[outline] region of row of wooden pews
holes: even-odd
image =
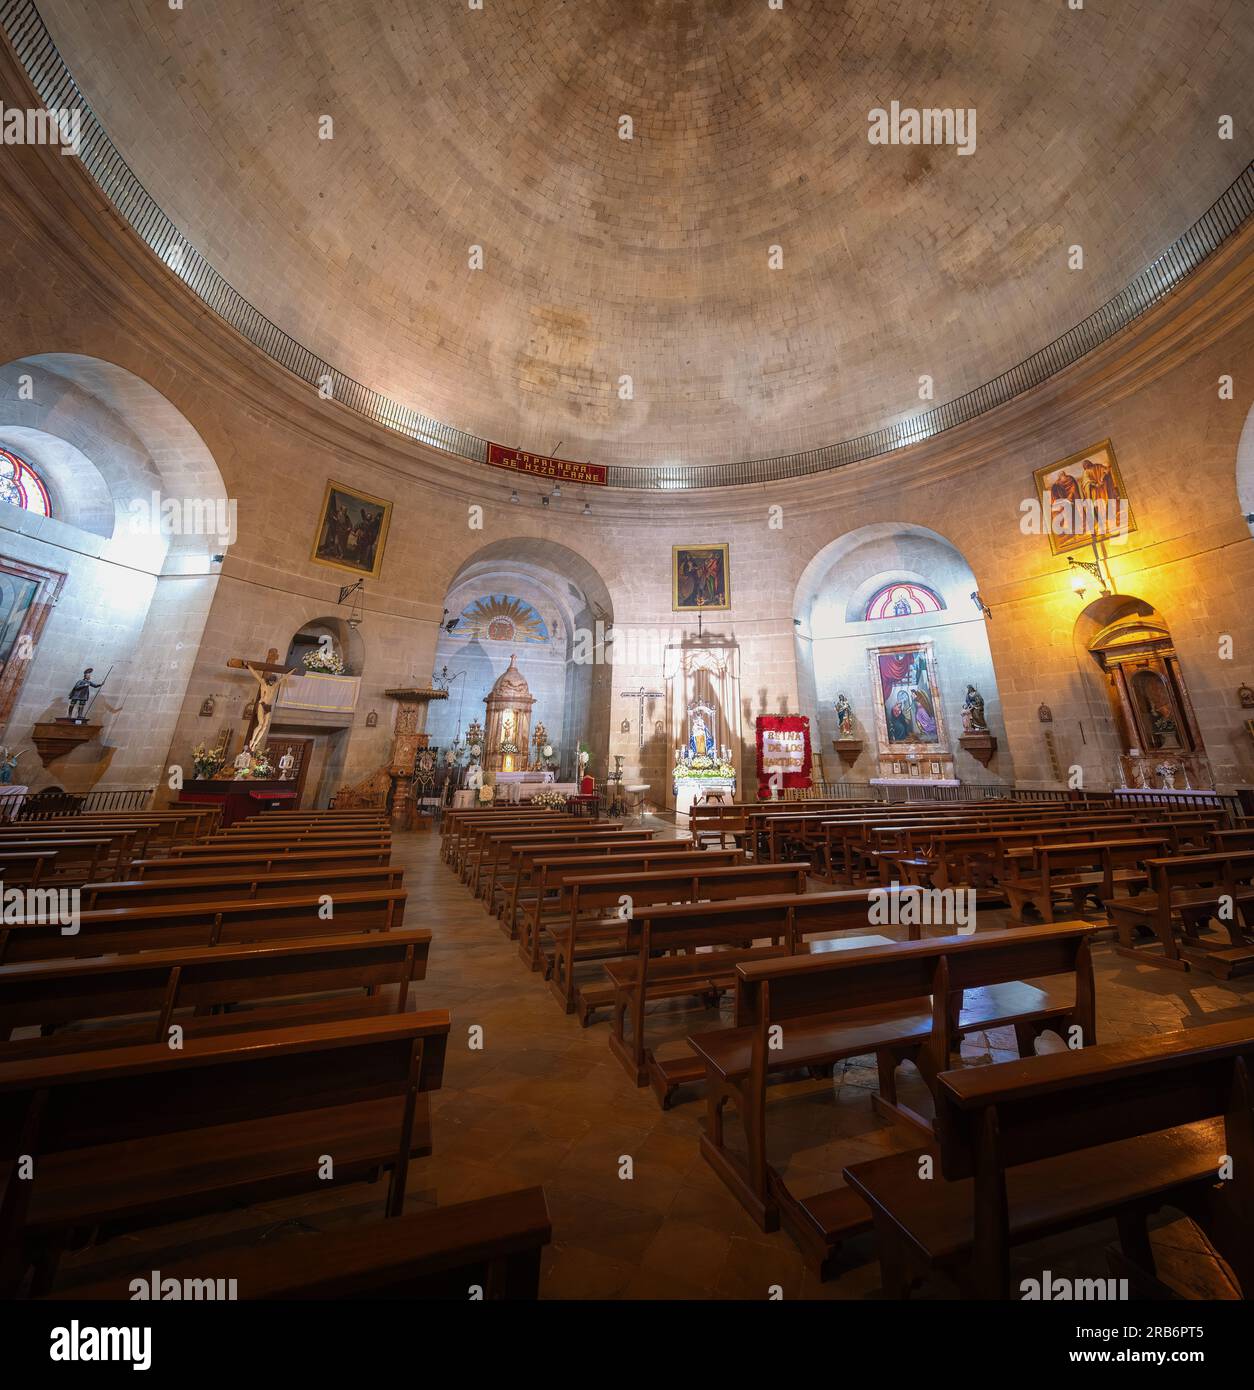
[[[669,842],[603,825],[576,837],[561,814],[469,812],[445,827],[445,859],[469,881],[468,862],[491,863],[494,886],[484,901],[565,1009],[587,1025],[608,1005],[611,1049],[636,1086],[651,1085],[664,1108],[689,1087],[704,1087],[708,1115],[701,1153],[764,1231],[784,1225],[815,1269],[830,1274],[847,1239],[874,1230],[888,1292],[901,1297],[921,1274],[942,1268],[970,1293],[1008,1297],[1011,1248],[1018,1242],[1113,1215],[1122,1237],[1111,1264],[1146,1290],[1158,1283],[1146,1217],[1166,1201],[1190,1213],[1232,1273],[1232,1287],[1253,1288],[1251,1172],[1216,1185],[1225,1155],[1254,1155],[1249,1076],[1254,1020],[1099,1047],[1091,942],[1112,923],[1124,948],[1146,959],[1146,934],[1163,954],[1197,959],[1201,916],[1230,906],[1228,950],[1246,940],[1242,908],[1254,898],[1254,832],[1229,826],[1222,812],[1022,800],[952,805],[697,807],[690,836]],[[924,1139],[925,1149],[847,1167],[841,1187],[797,1197],[767,1155],[770,1082],[791,1074],[829,1075],[840,1060],[875,1056],[874,1109]],[[735,995],[731,1025],[694,1032],[682,1057],[657,1058],[645,1037],[651,1002],[685,996],[714,1005],[726,990]],[[904,909],[929,890],[968,890],[982,906],[1009,904],[1008,926],[966,931],[924,923]],[[1013,1029],[1020,1061],[955,1070],[963,1036],[996,1028]],[[900,1099],[896,1071],[904,1060],[916,1066],[930,1102],[924,1111]],[[1048,1031],[1066,1047],[1036,1055],[1038,1039]],[[873,926],[870,897],[895,927]]]
[[[209,1251],[186,1263],[189,1279],[228,1270],[242,1297],[536,1297],[541,1250],[551,1236],[543,1192],[535,1189],[403,1216],[410,1166],[433,1149],[428,1096],[441,1085],[450,1017],[421,998],[432,938],[429,930],[405,925],[404,872],[391,864],[391,830],[379,812],[266,813],[224,831],[210,810],[168,834],[138,833],[135,818],[96,819],[84,838],[74,821],[38,823],[52,842],[103,839],[111,874],[81,881],[75,924],[7,919],[0,931],[0,1284],[7,1296],[125,1297],[129,1275],[58,1287],[62,1252],[86,1230],[99,1239],[200,1214],[387,1176],[378,1223],[332,1234],[295,1237],[260,1249]]]

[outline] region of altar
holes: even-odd
[[[506,788],[505,799],[514,802],[529,800],[540,791],[553,791],[567,797],[576,795],[577,784],[573,782],[556,782],[553,771],[498,772],[495,776],[496,786]]]
[[[215,778],[185,781],[179,790],[178,801],[220,805],[223,811],[222,827],[225,828],[266,810],[298,809],[298,798],[295,784],[292,780],[251,778],[236,779]]]
[[[677,818],[688,818],[692,805],[714,800],[730,802],[735,797],[736,779],[730,748],[720,747],[715,735],[717,713],[710,703],[698,699],[686,708],[688,732],[688,742],[676,750],[676,759],[672,774],[672,787]]]

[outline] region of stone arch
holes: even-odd
[[[959,548],[937,531],[912,523],[878,522],[855,529],[821,548],[802,571],[794,594],[795,642],[801,707],[811,714],[816,744],[823,748],[829,780],[865,781],[882,774],[887,746],[876,713],[869,654],[872,648],[914,642],[931,643],[944,718],[946,753],[952,755],[954,773],[964,783],[1014,780],[984,613],[971,597],[979,588],[974,572]],[[865,620],[865,602],[884,585],[899,578],[928,586],[944,604],[942,611]],[[969,682],[983,694],[990,731],[998,740],[997,760],[986,769],[960,746],[963,699]],[[837,734],[834,702],[843,693],[853,704],[856,732],[863,748],[849,767],[838,760],[831,745]],[[941,757],[942,772],[950,760]]]
[[[157,388],[120,365],[78,354],[40,352],[0,366],[0,441],[42,472],[52,503],[52,517],[0,508],[0,552],[8,563],[40,567],[60,578],[60,594],[4,733],[9,742],[28,744],[33,724],[65,712],[64,695],[85,664],[112,674],[94,709],[102,728],[92,741],[47,765],[33,752],[22,779],[35,788],[54,781],[76,792],[98,785],[152,788],[164,764],[217,582],[217,562],[235,536],[233,514],[219,466],[193,425]]]
[[[579,740],[586,742],[593,757],[593,775],[603,779],[608,748],[612,671],[604,645],[613,623],[613,604],[607,584],[589,561],[570,548],[546,539],[516,537],[490,542],[466,558],[450,578],[445,591],[445,624],[436,644],[435,668],[449,683],[450,699],[432,705],[427,720],[432,745],[443,748],[464,737],[473,720],[483,721],[485,697],[514,655],[536,700],[532,720],[532,735],[543,722],[563,778],[573,779]],[[489,632],[493,614],[498,615],[503,633]],[[538,627],[525,610],[530,610],[542,620]]]

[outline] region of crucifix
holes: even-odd
[[[643,684],[639,690],[626,691],[620,692],[620,698],[637,698],[639,703],[639,747],[644,748],[644,702],[646,698],[661,698],[665,692],[644,689]]]
[[[279,691],[286,680],[296,672],[297,668],[287,668],[277,662],[278,650],[271,647],[264,662],[255,662],[240,658],[229,658],[226,664],[229,668],[249,671],[257,682],[258,688],[254,711],[245,743],[246,750],[258,756],[265,747]]]

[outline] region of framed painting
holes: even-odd
[[[730,608],[729,548],[727,543],[707,546],[672,546],[673,611],[684,612],[725,610]]]
[[[311,559],[362,577],[377,577],[380,571],[392,507],[392,502],[358,492],[334,481],[327,482]]]
[[[874,692],[877,731],[882,749],[903,752],[917,760],[926,752],[944,748],[945,734],[932,642],[928,642],[869,649],[868,653]]]
[[[1089,543],[1092,536],[1122,538],[1136,529],[1128,499],[1110,439],[1035,472],[1034,477],[1043,525],[1048,534],[1052,553],[1059,554]]]

